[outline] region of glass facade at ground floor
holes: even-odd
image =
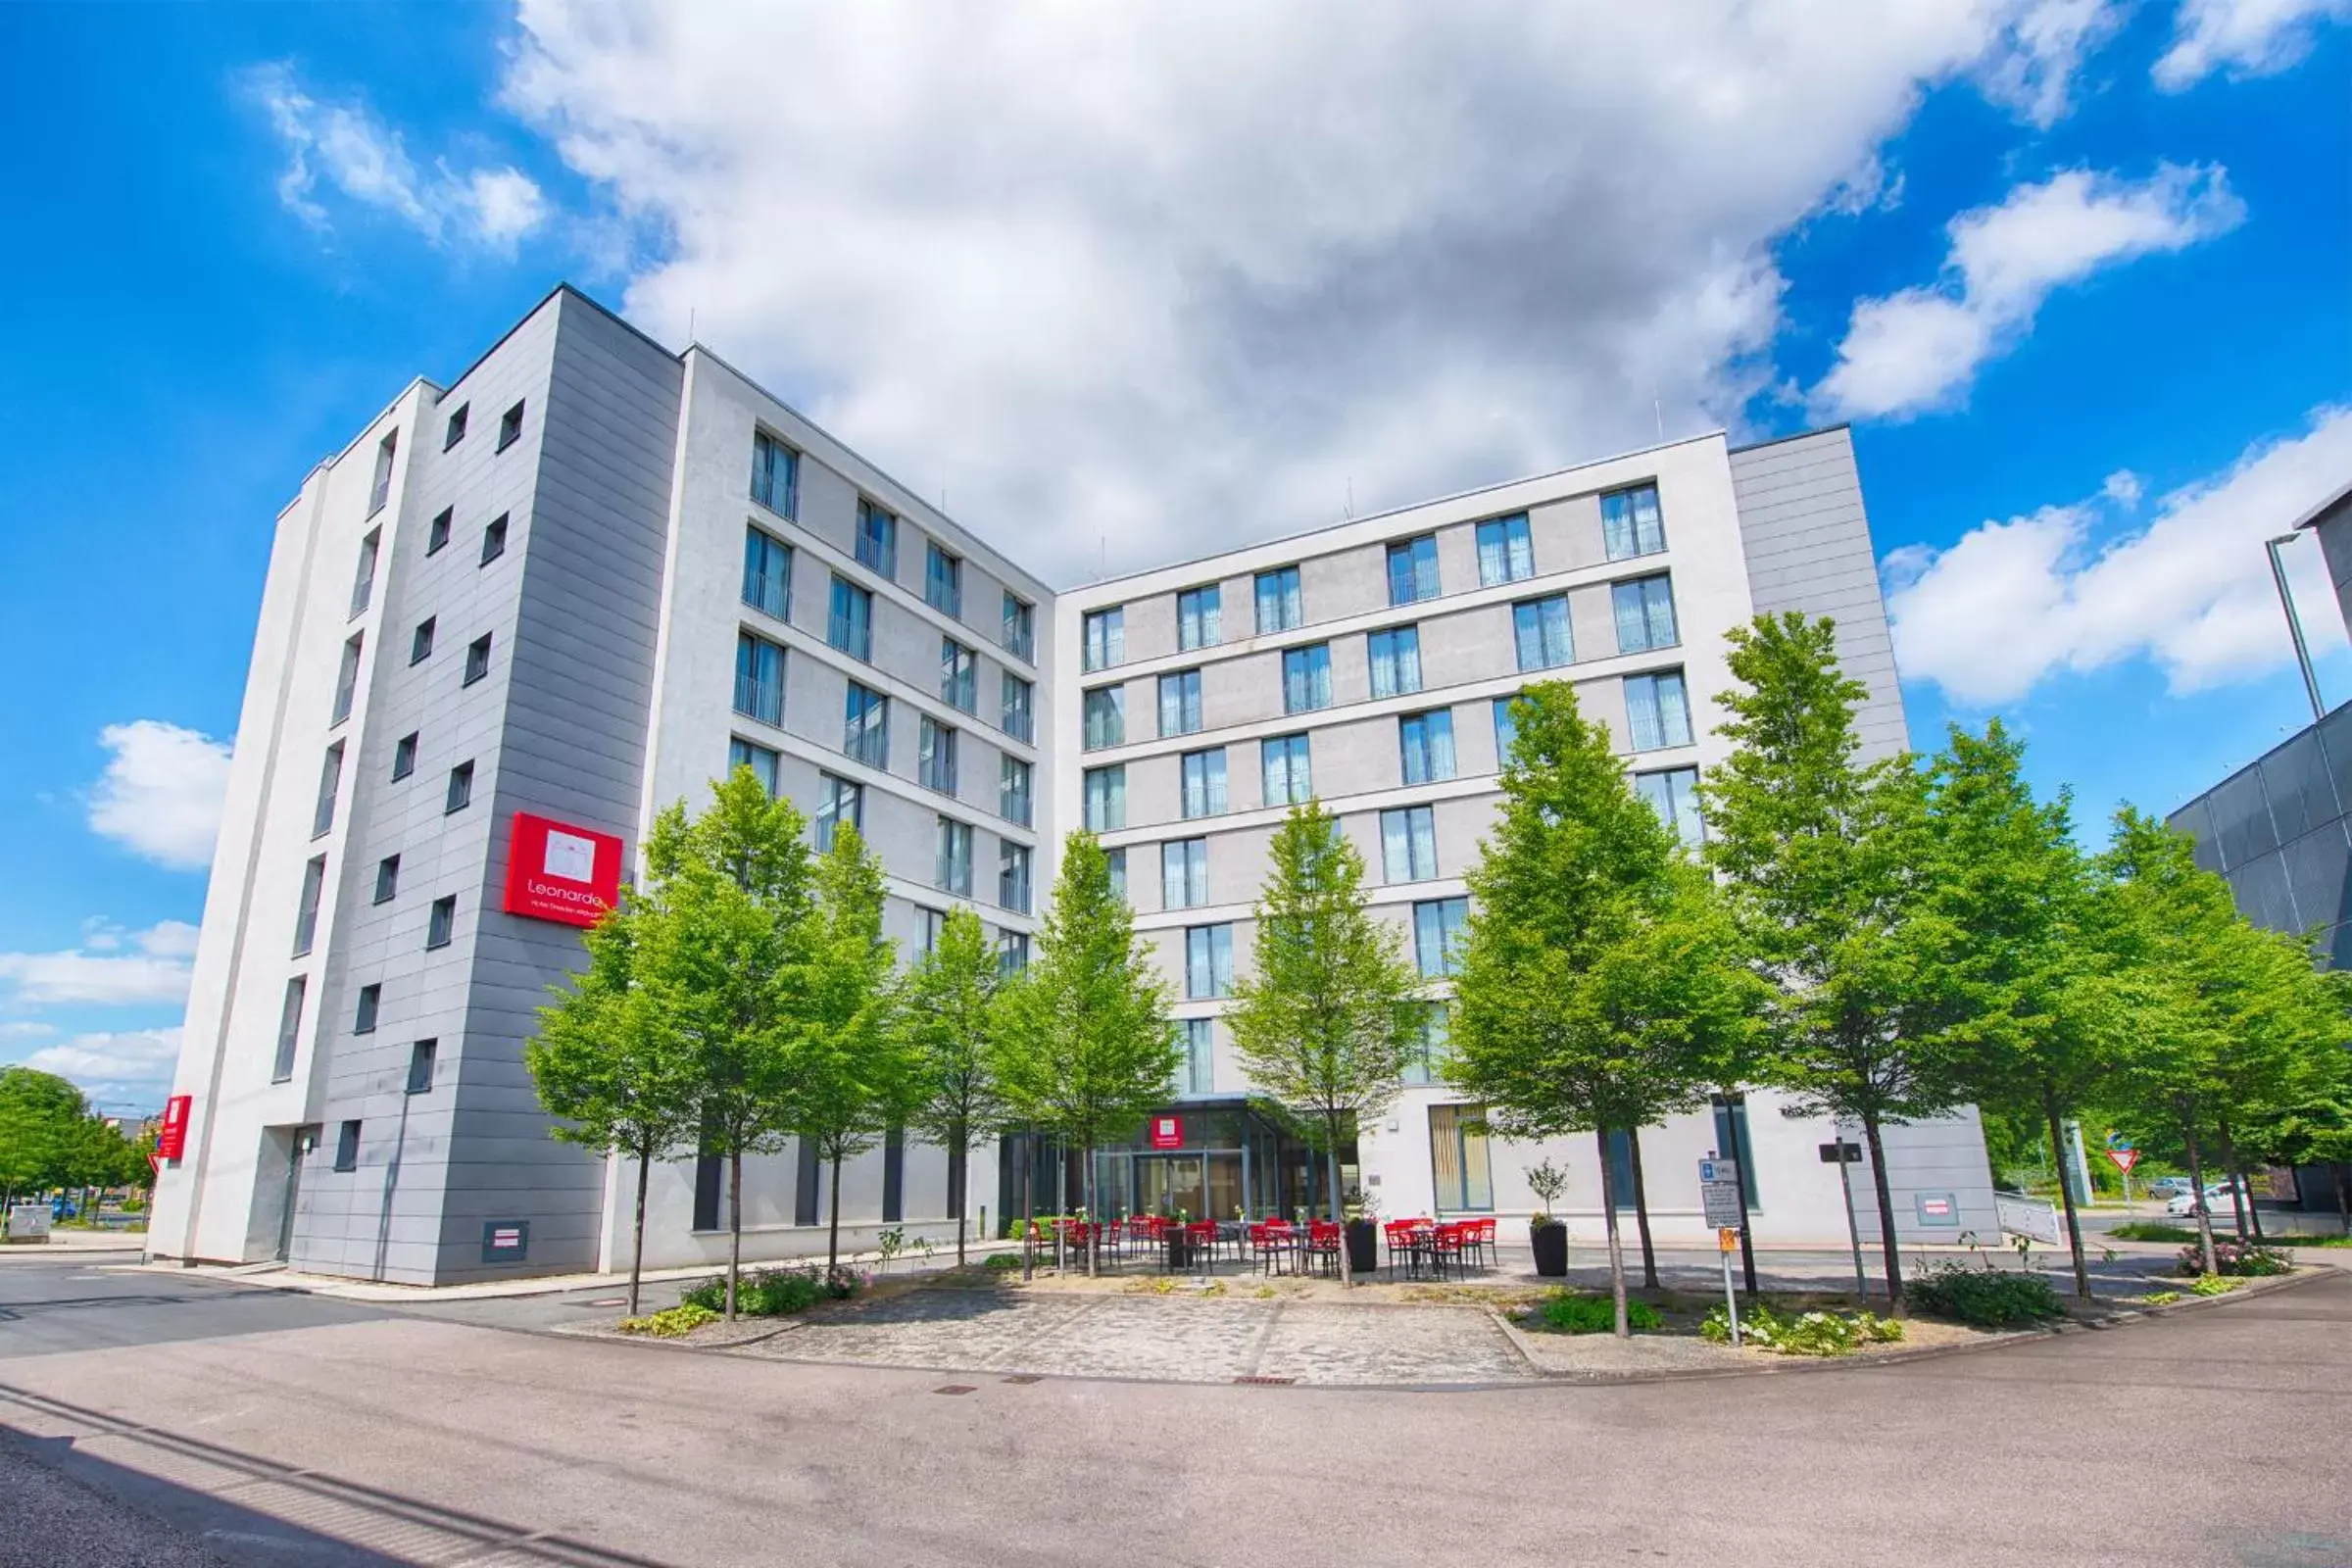
[[[1095,1211],[1113,1217],[1137,1213],[1223,1219],[1328,1215],[1331,1204],[1331,1182],[1325,1153],[1269,1115],[1239,1100],[1178,1102],[1149,1117],[1129,1137],[1096,1151]],[[1082,1152],[1036,1135],[1014,1134],[1000,1144],[1000,1193],[1006,1216],[1074,1210],[1086,1202]],[[1340,1189],[1351,1200],[1361,1180],[1352,1129],[1345,1130],[1338,1152]]]

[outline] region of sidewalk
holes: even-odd
[[[16,1256],[56,1258],[63,1251],[89,1252],[144,1253],[146,1233],[135,1231],[52,1230],[46,1243],[18,1243],[0,1247],[0,1258]]]

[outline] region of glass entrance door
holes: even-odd
[[[1428,1108],[1436,1205],[1441,1212],[1488,1212],[1494,1207],[1488,1142],[1484,1128],[1484,1106],[1472,1104],[1437,1104]]]
[[[1171,1154],[1139,1154],[1136,1159],[1137,1207],[1139,1211],[1171,1215],[1180,1210],[1194,1220],[1207,1215],[1204,1178],[1204,1156],[1199,1153],[1175,1153]]]

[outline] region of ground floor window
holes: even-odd
[[[1494,1208],[1492,1174],[1483,1104],[1437,1104],[1428,1109],[1436,1207],[1442,1212],[1488,1212]]]

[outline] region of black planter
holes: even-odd
[[[1568,1261],[1568,1231],[1563,1223],[1553,1221],[1548,1223],[1537,1222],[1531,1226],[1531,1239],[1538,1275],[1545,1277],[1566,1277]]]
[[[1189,1269],[1193,1265],[1194,1250],[1192,1239],[1181,1230],[1173,1230],[1166,1236],[1167,1265],[1170,1272],[1179,1272]]]
[[[1348,1220],[1346,1227],[1346,1243],[1350,1273],[1359,1276],[1368,1276],[1376,1272],[1379,1266],[1379,1228],[1374,1220],[1362,1218]]]

